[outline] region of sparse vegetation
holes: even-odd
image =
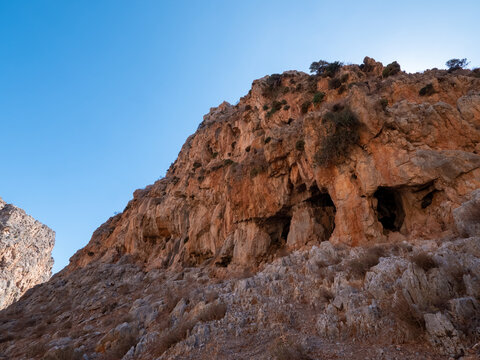
[[[132,334],[121,337],[115,344],[108,352],[105,357],[106,360],[113,360],[120,359],[129,351],[131,347],[137,345],[137,337]],[[66,357],[65,360],[70,359],[74,359],[70,357]],[[81,355],[78,359],[82,359]]]
[[[313,62],[310,66],[310,72],[319,75],[331,77],[334,76],[343,65],[343,63],[338,61],[335,61],[330,63],[324,60],[321,60],[317,62]]]
[[[455,58],[448,60],[446,63],[447,69],[448,67],[448,72],[452,72],[456,70],[462,69],[468,65],[469,63],[466,58],[460,59]]]
[[[253,178],[260,174],[261,173],[266,171],[266,166],[256,166],[252,168],[251,167],[250,173],[250,177]]]
[[[425,324],[423,314],[416,309],[411,305],[407,301],[402,293],[399,293],[398,297],[395,298],[389,310],[391,311],[395,318],[399,320],[403,323],[408,326],[409,329],[413,331],[414,334],[418,334],[422,333],[425,328]]]
[[[333,78],[328,81],[329,90],[330,89],[338,89],[342,84],[340,79],[338,78]]]
[[[328,302],[334,298],[334,297],[333,293],[329,290],[323,287],[322,286],[319,290],[319,295],[318,295],[320,302]]]
[[[278,339],[272,343],[270,347],[270,353],[274,360],[312,360],[306,353],[302,346],[298,344],[291,341],[285,341],[282,339]]]
[[[278,92],[282,87],[282,75],[280,74],[273,74],[266,78],[266,85],[267,85],[263,92],[264,97],[265,96],[271,96],[277,94]]]
[[[394,61],[386,66],[383,70],[382,75],[385,78],[395,75],[401,71],[401,68],[398,62]]]
[[[225,315],[227,310],[227,306],[223,303],[217,302],[219,303],[211,303],[207,306],[205,307],[203,311],[200,312],[196,318],[197,323],[198,322],[207,322],[222,319]]]
[[[349,108],[345,108],[337,112],[330,112],[325,115],[322,120],[326,133],[321,142],[321,147],[315,156],[316,163],[320,166],[325,167],[332,165],[338,164],[347,157],[351,149],[351,147],[359,141],[359,133],[360,123],[354,113]]]
[[[305,146],[305,142],[302,138],[301,140],[298,140],[295,145],[296,150],[301,151],[303,151]]]
[[[314,95],[313,100],[312,102],[316,105],[318,105],[323,102],[325,97],[325,93],[323,92],[316,92]]]
[[[272,104],[270,111],[267,113],[267,117],[271,117],[275,112],[279,111],[282,107],[282,102],[274,101]]]
[[[379,258],[385,255],[385,249],[379,246],[375,246],[370,248],[364,253],[359,257],[350,261],[348,265],[352,274],[357,277],[364,277],[367,272],[374,266],[378,264]]]
[[[186,338],[189,331],[199,322],[205,322],[222,319],[225,315],[227,308],[225,304],[221,303],[212,303],[207,306],[195,317],[181,320],[174,328],[166,329],[164,334],[157,342],[150,344],[151,348],[150,352],[155,356],[160,356],[167,350],[174,345]]]
[[[272,138],[271,137],[267,137],[266,139],[265,137],[264,144],[268,144],[271,140]]]
[[[432,256],[424,252],[421,252],[416,254],[411,257],[411,261],[426,272],[431,269],[437,267],[437,263],[436,262],[432,257]]]
[[[384,98],[381,98],[379,101],[379,103],[383,110],[385,110],[388,105],[388,100]]]
[[[301,113],[306,114],[308,112],[311,102],[309,101],[304,101],[306,102],[302,103],[301,108]]]
[[[421,96],[430,96],[434,94],[435,92],[434,88],[432,83],[427,84],[427,85],[420,89],[419,94]]]
[[[349,74],[347,73],[346,73],[342,75],[340,79],[341,82],[343,83],[347,82],[349,78]]]

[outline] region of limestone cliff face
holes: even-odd
[[[23,210],[4,202],[0,197],[0,309],[4,308],[20,298],[27,290],[37,284],[47,281],[51,276],[53,261],[51,254],[54,244],[55,232],[26,214]]]
[[[244,359],[321,359],[383,358],[422,359],[477,358],[480,321],[480,80],[476,71],[460,70],[451,73],[437,69],[418,74],[401,73],[383,78],[383,65],[367,57],[362,65],[343,66],[334,76],[313,76],[294,71],[255,80],[251,91],[234,106],[224,103],[210,111],[195,134],[189,137],[165,178],[137,192],[122,213],[110,219],[95,231],[89,244],[72,257],[70,265],[47,282],[28,291],[20,300],[0,312],[0,359]]]
[[[382,65],[367,57],[363,66],[351,65],[341,68],[334,79],[291,71],[253,81],[252,90],[235,105],[224,103],[205,116],[196,133],[189,137],[165,178],[135,193],[124,212],[110,219],[95,232],[89,244],[71,259],[70,271],[95,261],[114,262],[127,253],[143,259],[148,268],[209,264],[220,266],[255,266],[272,258],[278,251],[293,249],[327,240],[335,244],[362,245],[388,241],[393,242],[417,238],[431,238],[455,233],[452,211],[467,199],[468,194],[480,186],[480,80],[470,71],[447,72],[438,69],[415,74],[401,74],[385,78],[381,77]],[[344,152],[326,164],[321,162],[322,153],[335,124],[327,120],[348,112],[359,122]]]

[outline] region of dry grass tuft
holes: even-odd
[[[119,339],[118,341],[113,348],[109,350],[105,357],[106,360],[115,360],[120,359],[129,351],[131,347],[136,345],[137,343],[137,337],[133,335],[128,335],[130,336],[125,336]]]
[[[323,287],[321,287],[319,291],[319,300],[322,302],[326,303],[333,299],[334,297],[333,293],[329,290]]]
[[[362,254],[359,258],[351,260],[347,265],[350,269],[351,273],[356,277],[364,277],[368,270],[379,263],[379,258],[385,255],[385,248],[378,246],[368,248],[366,252]]]
[[[401,293],[393,302],[390,310],[396,319],[405,324],[414,337],[418,337],[424,332],[425,328],[425,324],[423,314],[417,310],[411,305],[408,302]]]
[[[423,269],[426,272],[431,269],[437,267],[437,263],[436,262],[432,257],[432,256],[424,252],[420,252],[412,256],[410,260],[419,267]]]
[[[202,322],[207,322],[221,319],[225,316],[227,308],[226,304],[220,303],[213,303],[209,306],[206,306],[204,310],[197,316],[196,320]]]
[[[176,326],[171,329],[167,329],[164,335],[156,342],[151,344],[148,352],[157,357],[160,356],[171,347],[186,338],[188,334],[198,322],[205,322],[222,319],[225,316],[227,308],[225,304],[221,303],[212,303],[208,306],[194,318],[181,320]]]
[[[282,339],[277,339],[271,344],[270,349],[270,355],[276,360],[312,360],[306,353],[304,349],[300,344],[289,341],[285,341]]]

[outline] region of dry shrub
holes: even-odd
[[[293,312],[290,312],[284,309],[279,308],[278,310],[273,311],[269,313],[269,322],[275,324],[283,324],[290,328],[295,328],[296,324],[296,320],[295,316]]]
[[[48,328],[49,327],[45,324],[40,324],[40,325],[36,327],[34,331],[32,333],[33,336],[37,337],[37,338],[42,336],[47,332]]]
[[[226,313],[227,307],[225,304],[221,303],[213,303],[209,306],[206,306],[202,312],[197,316],[197,321],[204,322],[205,322],[222,319],[225,315]]]
[[[176,326],[169,330],[167,329],[165,334],[156,342],[151,344],[148,352],[155,356],[160,356],[168,349],[186,338],[188,334],[198,322],[205,322],[222,319],[225,315],[227,309],[225,304],[221,303],[213,303],[209,306],[206,306],[204,310],[195,317],[191,319],[184,319],[177,324]]]
[[[407,254],[405,253],[410,252],[414,249],[413,248],[412,245],[405,243],[395,243],[397,244],[393,244],[391,248],[391,252],[395,255]]]
[[[465,294],[466,294],[466,286],[463,279],[464,275],[468,274],[468,269],[463,268],[463,267],[458,264],[449,264],[445,269],[446,272],[452,277],[453,281],[454,290],[457,294],[461,296]]]
[[[70,320],[68,320],[64,322],[61,327],[63,329],[67,329],[67,330],[72,328],[72,321]]]
[[[9,334],[4,334],[0,336],[0,343],[3,343],[11,341],[15,339],[15,337],[13,335]]]
[[[166,332],[153,346],[153,356],[160,356],[168,349],[184,339],[185,339],[188,333],[195,325],[195,320],[187,320],[180,323],[172,329]]]
[[[401,70],[401,68],[398,62],[394,61],[386,66],[383,70],[382,75],[385,78],[398,74]]]
[[[210,303],[213,302],[218,299],[218,293],[214,291],[207,291],[204,296],[206,303]]]
[[[271,344],[270,349],[270,354],[274,359],[279,360],[309,360],[311,359],[306,353],[303,347],[299,344],[292,341],[285,341],[282,339],[277,339]]]
[[[26,356],[29,358],[43,358],[43,356],[45,353],[47,349],[45,344],[43,343],[36,343],[29,346],[26,352]]]
[[[41,359],[46,360],[80,360],[83,358],[81,353],[79,352],[75,352],[73,347],[71,346],[65,346],[67,347],[59,348],[51,352],[50,351]]]
[[[368,270],[379,263],[379,258],[385,255],[385,248],[378,246],[368,248],[366,252],[362,254],[359,258],[351,260],[347,265],[349,267],[352,274],[357,277],[364,277]]]
[[[181,299],[181,296],[172,292],[167,292],[164,298],[165,305],[165,311],[169,313],[172,311]]]
[[[115,360],[120,359],[129,351],[131,347],[137,345],[137,337],[133,335],[129,335],[119,338],[118,340],[109,350],[105,355],[105,360]]]
[[[431,269],[437,267],[437,263],[436,262],[432,257],[432,256],[424,252],[420,252],[412,256],[410,260],[419,267],[423,269],[426,272]]]
[[[132,292],[133,290],[129,283],[123,283],[118,287],[117,292],[121,295],[126,295]]]
[[[435,92],[435,90],[432,83],[430,83],[428,84],[419,90],[419,95],[422,96],[430,96],[434,94]]]
[[[403,294],[401,294],[395,298],[391,306],[390,310],[396,319],[407,326],[410,331],[412,331],[413,335],[417,336],[422,333],[425,329],[425,324],[424,319],[422,313],[417,310],[411,305],[408,302],[405,298]]]
[[[334,298],[334,297],[333,293],[329,290],[323,287],[321,287],[319,291],[319,300],[322,302],[328,302]]]

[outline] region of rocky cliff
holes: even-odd
[[[480,80],[477,72],[467,70],[445,71],[436,69],[409,75],[365,57],[364,64],[343,66],[317,76],[291,71],[254,80],[251,91],[235,105],[224,103],[207,114],[194,135],[190,136],[164,178],[136,192],[124,210],[97,229],[88,245],[73,256],[69,266],[47,283],[31,290],[18,302],[0,314],[0,349],[6,357],[116,359],[252,359],[353,358],[438,358],[473,354],[480,325],[480,228]]]
[[[315,243],[328,240],[334,244],[358,245],[442,236],[453,231],[452,210],[460,205],[480,183],[480,119],[479,79],[471,76],[449,74],[445,71],[434,70],[419,74],[402,74],[381,78],[382,65],[371,61],[361,68],[355,65],[342,67],[334,78],[310,76],[304,73],[292,71],[254,81],[251,91],[234,106],[224,103],[206,115],[197,132],[188,139],[165,178],[144,189],[136,191],[123,213],[111,219],[96,231],[88,245],[72,258],[71,270],[95,261],[111,262],[125,253],[144,259],[148,268],[202,264],[206,261],[218,264],[258,265],[283,248],[297,248],[310,242]],[[331,139],[346,142],[339,153],[332,153],[328,146]],[[353,131],[338,123],[350,116],[359,123]],[[432,93],[421,96],[421,89],[432,85]],[[331,156],[325,164],[324,156]]]
[[[0,197],[0,309],[4,308],[20,298],[28,289],[40,283],[47,281],[51,276],[53,261],[51,254],[54,245],[55,233],[46,226],[37,221],[20,209],[10,204],[6,204]]]

